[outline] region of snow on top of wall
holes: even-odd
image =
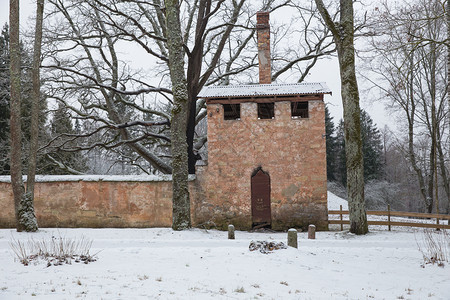
[[[339,210],[341,204],[343,210],[348,210],[348,201],[339,197],[332,193],[328,191],[328,209],[331,210]]]
[[[111,181],[116,182],[120,181],[127,182],[153,182],[168,181],[172,181],[172,175],[36,175],[36,182],[62,182],[85,181],[93,182],[98,181]],[[10,176],[0,176],[0,182],[11,182]],[[188,181],[191,181],[195,179],[195,175],[189,175]],[[26,181],[26,176],[24,176],[24,181]]]
[[[172,175],[36,175],[36,182],[67,182],[80,181],[93,182],[97,181],[118,182],[120,181],[125,182],[157,182],[172,181]],[[328,210],[339,210],[341,204],[344,210],[348,210],[348,202],[344,199],[341,198],[330,192],[328,192]],[[11,182],[10,176],[0,176],[0,182],[7,183]],[[189,175],[189,181],[195,180],[195,175]],[[26,176],[23,176],[23,180],[26,181]]]
[[[205,87],[198,95],[199,98],[217,98],[240,97],[265,96],[297,95],[318,94],[331,94],[331,91],[323,81],[319,83],[306,83],[284,84],[259,84],[249,85],[227,86],[213,86]]]

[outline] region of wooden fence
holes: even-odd
[[[427,228],[446,229],[450,229],[450,215],[440,214],[419,213],[411,212],[405,212],[391,211],[388,204],[388,211],[367,211],[366,214],[368,215],[383,216],[387,216],[387,221],[368,220],[368,225],[387,225],[390,232],[392,226],[422,227]],[[340,216],[339,220],[328,220],[328,224],[340,224],[342,231],[344,224],[350,225],[349,220],[344,220],[343,216],[349,214],[348,210],[342,210],[342,204],[339,210],[329,210],[328,213],[330,215],[338,215]],[[390,217],[397,217],[418,218],[413,220],[417,221],[435,219],[435,223],[413,222],[406,222],[392,221]],[[439,222],[444,220],[447,220],[447,225]]]

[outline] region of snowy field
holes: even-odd
[[[0,299],[217,299],[450,299],[450,266],[447,262],[444,267],[428,264],[423,266],[423,259],[415,240],[422,241],[422,230],[412,231],[396,227],[394,231],[372,230],[367,236],[355,236],[344,231],[316,232],[316,240],[307,240],[307,233],[299,233],[299,248],[277,250],[269,254],[248,251],[251,240],[266,240],[286,243],[287,233],[255,233],[236,231],[236,240],[227,240],[227,232],[195,229],[181,232],[175,232],[167,228],[139,229],[42,229],[36,234],[18,233],[13,230],[0,229]],[[97,261],[88,264],[76,263],[48,267],[44,262],[24,266],[16,260],[9,245],[12,239],[27,241],[31,236],[35,239],[51,239],[52,236],[79,239],[82,235],[94,241],[90,253],[98,252]],[[341,199],[330,194],[330,209],[335,209],[334,205],[339,206]]]

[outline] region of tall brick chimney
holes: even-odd
[[[259,11],[261,12],[257,12],[257,22],[256,26],[257,32],[258,52],[259,64],[259,84],[271,84],[271,67],[270,44],[270,33],[269,16],[269,12]]]

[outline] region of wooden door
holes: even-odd
[[[260,168],[251,178],[251,196],[252,218],[253,227],[270,227],[271,223],[271,206],[270,195],[271,191],[270,182],[270,176]]]

